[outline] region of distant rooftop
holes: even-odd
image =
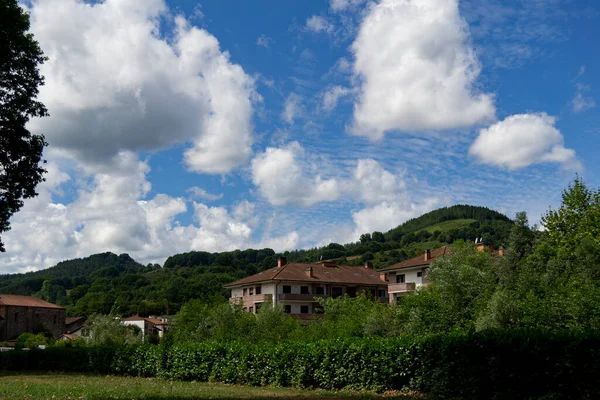
[[[47,308],[62,309],[64,308],[41,299],[35,297],[18,295],[8,294],[0,294],[0,305],[11,306],[32,307],[43,308]]]
[[[328,262],[316,263],[318,264],[294,263],[288,263],[279,267],[272,268],[228,284],[224,287],[230,287],[268,281],[293,281],[323,283],[358,284],[359,285],[384,285],[387,283],[380,279],[379,271],[372,268],[337,265]]]

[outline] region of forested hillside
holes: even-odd
[[[24,274],[0,275],[0,293],[35,295],[65,307],[69,315],[89,315],[93,313],[142,314],[172,314],[178,311],[183,304],[191,299],[200,299],[206,302],[221,302],[227,297],[227,291],[222,288],[224,284],[275,266],[279,255],[271,249],[250,249],[216,253],[197,251],[174,255],[166,260],[162,269],[158,264],[140,265],[127,254],[117,255],[110,253],[97,254],[86,258],[64,261],[49,269]],[[459,239],[471,241],[480,236],[487,242],[499,246],[506,242],[512,225],[511,219],[487,208],[464,205],[458,205],[436,210],[409,221],[385,233],[375,232],[362,234],[359,242],[344,244],[332,243],[324,247],[305,250],[288,251],[282,254],[291,261],[314,262],[331,258],[341,264],[358,265],[370,260],[378,268],[404,260],[429,249],[452,243]]]

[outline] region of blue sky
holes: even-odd
[[[595,42],[600,35],[600,9],[592,0],[468,1],[444,0],[217,1],[159,0],[102,1],[42,0],[24,3],[31,15],[32,31],[50,60],[41,69],[47,80],[39,95],[52,116],[30,122],[30,130],[47,135],[48,176],[39,193],[12,220],[12,230],[4,236],[7,252],[0,255],[0,273],[45,269],[59,261],[105,251],[128,253],[141,262],[163,262],[168,255],[191,250],[219,251],[253,247],[273,247],[276,251],[356,240],[361,233],[390,228],[435,208],[461,203],[488,206],[510,215],[525,209],[534,224],[548,207],[559,205],[561,190],[579,173],[590,186],[598,187],[600,178],[596,154],[600,144],[599,78],[600,61]]]

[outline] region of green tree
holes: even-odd
[[[10,229],[9,218],[23,206],[23,199],[36,196],[35,188],[43,179],[43,175],[46,171],[40,165],[43,149],[47,144],[42,135],[35,135],[25,128],[31,117],[43,117],[49,115],[43,103],[36,101],[40,86],[45,82],[38,68],[46,59],[32,34],[28,32],[30,26],[29,17],[20,7],[16,0],[0,0],[0,83],[0,234]],[[0,251],[5,251],[4,245],[0,239]]]
[[[383,233],[381,232],[376,231],[372,233],[372,240],[376,242],[383,243],[385,242],[385,238]]]
[[[557,248],[564,248],[571,252],[585,237],[600,243],[600,191],[588,188],[580,177],[577,177],[562,194],[562,205],[556,210],[549,210],[542,218],[542,223],[547,232],[546,239],[549,244]]]
[[[87,343],[107,345],[116,345],[141,343],[142,337],[140,328],[135,326],[121,324],[120,319],[110,315],[102,315],[96,314],[89,317],[84,324],[83,330],[86,334]]]

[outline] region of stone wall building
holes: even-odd
[[[47,327],[51,331],[56,338],[65,332],[65,309],[61,307],[35,297],[7,294],[0,294],[0,341],[13,340],[23,333],[32,333],[43,326]]]

